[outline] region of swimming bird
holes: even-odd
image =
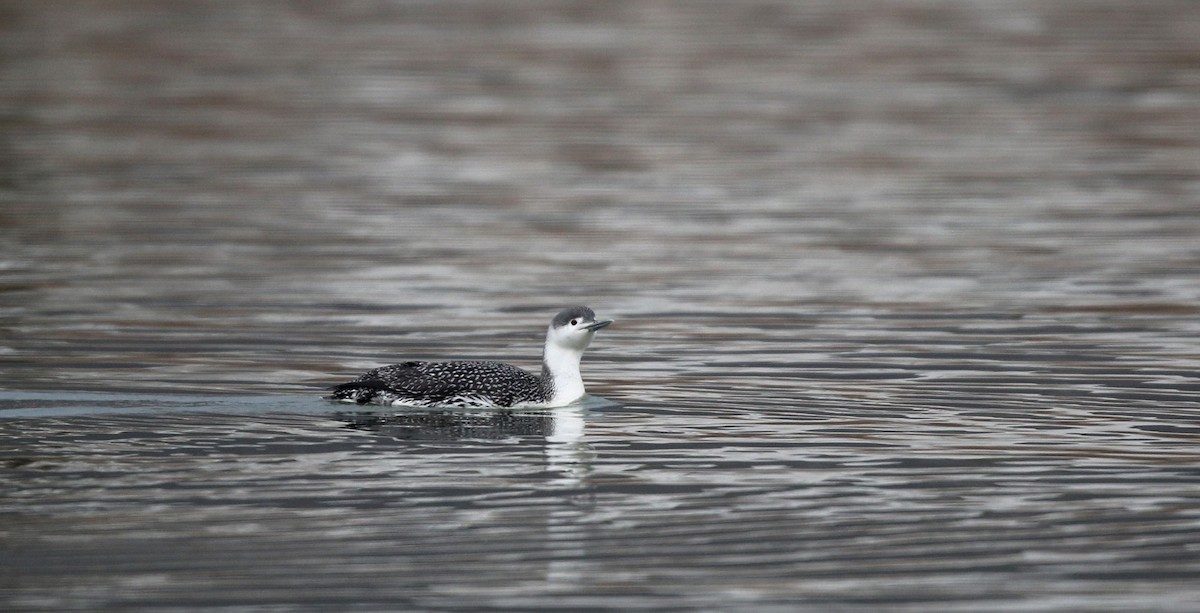
[[[334,387],[330,399],[361,404],[426,407],[558,407],[578,400],[586,394],[579,367],[583,352],[593,339],[595,332],[611,324],[613,320],[597,320],[593,311],[588,307],[576,306],[561,310],[551,321],[544,344],[541,375],[537,376],[513,365],[492,361],[453,361],[441,362],[411,361],[379,367],[369,371],[354,380]]]

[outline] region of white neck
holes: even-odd
[[[580,372],[580,363],[583,350],[560,346],[548,338],[544,347],[543,362],[543,376],[549,378],[553,386],[554,393],[550,404],[558,405],[567,404],[579,399],[585,394],[585,390]]]

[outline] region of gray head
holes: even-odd
[[[556,344],[581,350],[590,343],[596,331],[611,324],[613,320],[596,320],[594,312],[590,308],[582,306],[577,306],[564,309],[555,316],[551,323],[548,338]]]

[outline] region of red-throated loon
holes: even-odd
[[[596,331],[611,324],[612,320],[597,320],[591,308],[577,306],[562,310],[553,318],[546,335],[541,376],[536,376],[512,365],[491,361],[405,362],[381,367],[368,371],[353,381],[336,386],[329,399],[362,404],[427,407],[553,407],[565,405],[580,399],[586,394],[579,368],[584,349],[590,344]]]

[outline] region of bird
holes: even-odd
[[[582,354],[592,341],[596,332],[612,324],[613,320],[597,320],[593,310],[583,305],[564,308],[554,316],[547,331],[543,351],[541,375],[534,375],[519,367],[495,361],[409,361],[379,367],[368,371],[352,381],[335,386],[328,399],[348,403],[419,407],[496,408],[548,408],[568,405],[585,397],[585,390],[580,371]]]

